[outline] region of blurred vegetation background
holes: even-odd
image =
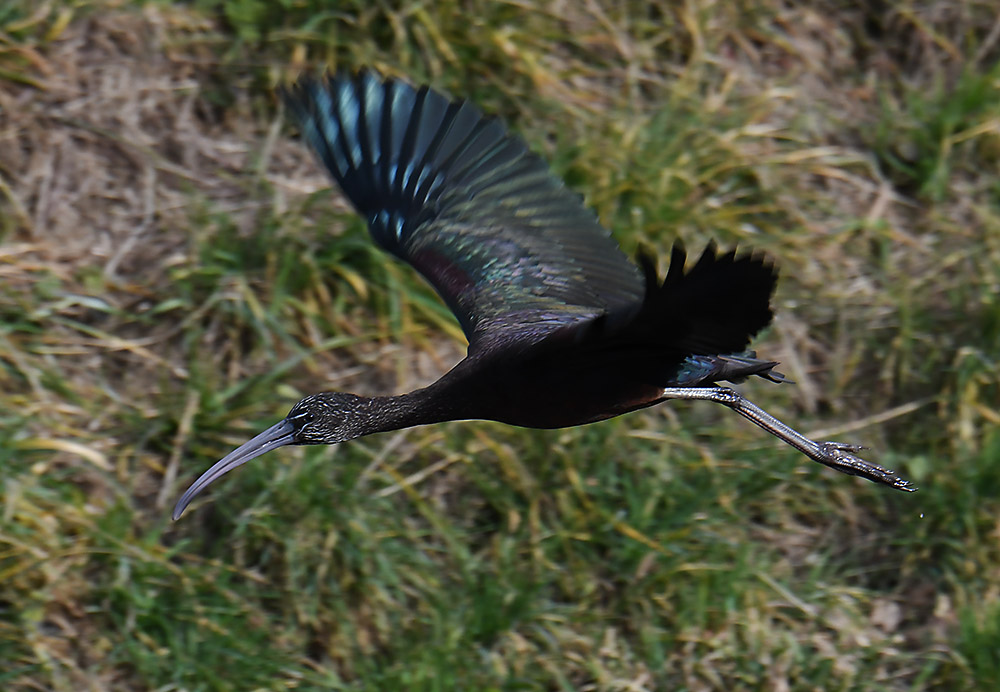
[[[438,2],[287,0],[5,0],[0,18],[0,688],[12,690],[995,690],[1000,684],[1000,18],[993,0],[755,2],[592,0],[442,0]],[[287,123],[272,89],[300,72],[363,66],[437,86],[503,117],[594,207],[630,255],[641,242],[665,252],[677,237],[694,251],[710,240],[767,251],[781,266],[776,322],[756,343],[797,385],[747,384],[748,396],[810,435],[867,444],[867,457],[913,478],[921,491],[909,496],[822,469],[719,406],[675,403],[584,428],[533,432],[485,422],[454,423],[371,437],[334,448],[291,448],[255,461],[222,481],[178,523],[167,516],[180,490],[232,447],[282,417],[298,397],[324,388],[390,394],[431,382],[461,357],[465,344],[450,314],[411,270],[379,252]]]

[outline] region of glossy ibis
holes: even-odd
[[[335,444],[372,433],[459,419],[489,419],[523,427],[556,428],[595,422],[671,399],[705,400],[723,404],[816,461],[840,471],[907,491],[915,489],[893,472],[857,457],[860,446],[809,440],[718,381],[739,382],[753,375],[780,383],[775,362],[760,360],[747,348],[750,338],[771,321],[770,298],[778,276],[772,264],[758,253],[718,252],[712,243],[687,270],[685,251],[675,244],[665,278],[658,279],[655,259],[639,254],[641,268],[630,262],[597,219],[521,140],[467,101],[453,101],[436,91],[364,71],[356,75],[339,74],[320,80],[305,78],[281,95],[319,159],[367,222],[375,242],[422,273],[453,311],[469,341],[467,356],[431,386],[398,396],[369,397],[333,392],[316,393],[299,401],[285,418],[214,464],[183,494],[172,513],[175,520],[199,492],[222,475],[253,458],[287,444]]]

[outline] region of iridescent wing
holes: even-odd
[[[434,287],[455,314],[470,341],[470,350],[537,342],[554,331],[590,321],[600,316],[631,315],[639,309],[645,291],[642,276],[578,196],[553,175],[541,158],[530,152],[521,138],[509,134],[499,119],[489,118],[467,101],[454,101],[427,86],[419,88],[366,71],[354,76],[340,74],[320,80],[305,78],[282,94],[311,146],[360,214],[366,219],[375,242],[418,270]]]

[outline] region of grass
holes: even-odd
[[[994,178],[1000,138],[996,16],[989,3],[890,3],[870,13],[820,1],[807,6],[636,3],[343,3],[204,0],[182,4],[59,0],[39,6],[15,2],[0,12],[0,657],[3,689],[850,690],[994,689],[1000,680],[1000,576],[996,517],[1000,512],[1000,191]],[[871,446],[870,457],[912,477],[922,489],[909,497],[825,471],[717,407],[677,403],[575,430],[528,431],[485,422],[447,424],[365,438],[336,448],[293,448],[262,458],[230,476],[176,524],[167,517],[175,497],[201,470],[319,388],[388,394],[433,381],[464,353],[460,330],[429,287],[377,249],[278,112],[273,86],[326,65],[371,66],[446,89],[506,118],[598,212],[628,253],[645,244],[664,255],[676,237],[695,251],[710,239],[765,250],[779,262],[778,319],[754,346],[781,362],[796,386],[747,385],[752,398],[802,429]]]

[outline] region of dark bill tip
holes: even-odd
[[[206,487],[225,474],[252,459],[275,449],[292,443],[294,439],[294,425],[287,419],[269,428],[242,445],[216,463],[196,480],[179,499],[172,513],[172,519],[177,520],[195,497]]]

